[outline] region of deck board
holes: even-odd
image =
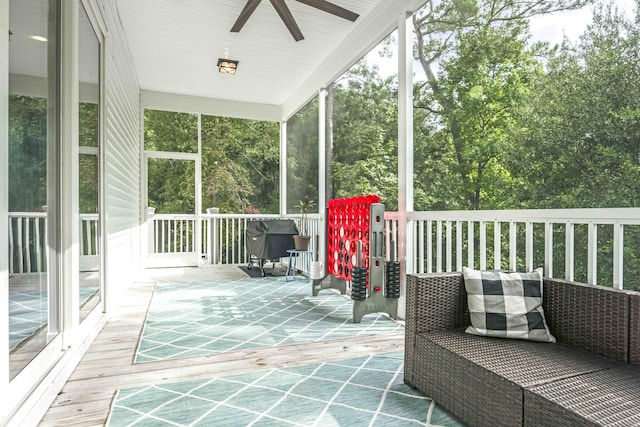
[[[343,359],[376,353],[402,349],[404,345],[404,333],[367,336],[285,346],[244,350],[183,359],[141,363],[133,364],[135,352],[150,301],[153,294],[155,280],[161,281],[206,280],[225,278],[243,278],[247,276],[236,267],[218,266],[195,269],[169,269],[150,271],[146,281],[132,285],[119,308],[95,340],[39,424],[41,427],[58,426],[101,426],[106,422],[111,404],[118,388],[124,388],[208,378],[277,367],[284,367]]]

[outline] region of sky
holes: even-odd
[[[577,41],[579,37],[584,31],[592,19],[592,7],[588,7],[577,10],[564,12],[559,12],[549,15],[535,17],[530,20],[530,30],[535,41],[548,41],[552,44],[561,44],[564,33],[573,42]],[[627,16],[633,16],[635,5],[635,0],[616,0],[615,2],[618,8],[624,11]]]
[[[561,44],[564,34],[568,37],[570,41],[575,42],[584,31],[592,19],[592,7],[590,6],[578,10],[562,12],[557,12],[553,14],[540,16],[531,19],[530,26],[533,41],[547,41],[552,44]],[[397,74],[397,53],[391,58],[380,58],[376,47],[367,55],[367,59],[370,64],[377,64],[380,69],[380,74],[384,77]],[[626,16],[632,16],[635,10],[635,0],[615,0],[617,7],[625,12]],[[414,72],[417,80],[424,80],[424,73],[420,66],[414,66]]]

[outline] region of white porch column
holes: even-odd
[[[314,249],[318,250],[318,260],[322,262],[323,268],[323,272],[326,272],[326,242],[327,238],[326,233],[326,220],[325,216],[327,203],[326,186],[326,102],[327,91],[322,88],[319,92],[318,138],[318,208],[321,217],[318,230],[318,247]]]
[[[407,214],[413,211],[413,94],[412,86],[413,82],[413,35],[410,13],[404,13],[399,17],[398,24],[398,210],[399,214],[398,247],[398,259],[401,263],[401,295],[398,308],[398,314],[399,318],[405,318],[406,292],[406,273],[414,271],[414,253],[413,242],[414,238],[413,221],[407,220]]]
[[[202,231],[203,227],[202,214],[203,209],[202,204],[202,116],[199,112],[197,115],[197,142],[198,146],[197,151],[197,157],[195,161],[195,210],[194,239],[194,243],[198,266],[205,265],[202,256],[203,241],[204,237]]]
[[[280,180],[279,185],[280,189],[279,194],[280,198],[279,202],[280,206],[280,215],[282,216],[287,214],[287,140],[287,121],[280,122]]]

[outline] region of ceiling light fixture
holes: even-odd
[[[220,73],[227,74],[235,74],[237,70],[237,68],[239,61],[235,60],[219,58],[217,64]]]

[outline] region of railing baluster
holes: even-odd
[[[435,223],[437,224],[436,235],[436,272],[442,272],[443,258],[443,254],[442,247],[443,243],[442,234],[442,226],[443,220],[439,220]]]
[[[475,240],[474,221],[470,220],[467,222],[468,230],[468,267],[473,268],[475,267],[475,252],[474,254]]]
[[[624,289],[623,277],[624,233],[624,226],[618,222],[613,224],[613,287],[617,289]]]
[[[527,220],[525,224],[525,267],[527,271],[532,271],[534,267],[533,266],[534,245],[533,232],[533,224],[531,221]]]
[[[250,256],[248,252],[246,243],[246,239],[244,239],[243,242],[243,258],[245,263],[248,263],[249,261]],[[243,221],[243,237],[246,236],[247,222],[249,221],[245,218]]]
[[[164,233],[163,229],[161,228],[161,224],[163,220],[154,218],[153,220],[154,232],[154,241],[155,253],[160,253],[160,245],[162,244]]]
[[[486,260],[487,256],[486,251],[486,221],[481,220],[479,224],[480,242],[480,269],[485,271],[486,267]]]
[[[462,237],[463,232],[462,221],[458,220],[456,223],[456,271],[462,271],[463,263],[463,235]]]
[[[494,269],[499,270],[501,269],[501,224],[498,220],[494,220]]]
[[[14,264],[14,241],[13,237],[14,223],[18,220],[10,217],[9,220],[9,231],[8,235],[9,245],[9,273],[11,274],[15,273]]]
[[[597,251],[598,247],[597,230],[597,224],[589,221],[588,228],[588,263],[587,282],[591,284],[597,284]]]
[[[86,223],[83,223],[81,219],[81,221],[79,229],[79,251],[81,256],[86,255],[87,252],[85,240],[86,232]]]
[[[573,222],[567,221],[565,227],[565,279],[570,281],[574,281],[574,243],[575,227]]]
[[[446,221],[446,271],[451,273],[452,269],[452,249],[453,245],[452,240],[452,221]]]
[[[427,252],[426,256],[427,268],[427,273],[433,273],[433,221],[428,219],[427,224]]]
[[[42,263],[42,254],[40,234],[40,218],[35,218],[35,248],[36,264],[37,272],[43,272]],[[10,235],[11,238],[11,232]]]
[[[176,253],[182,253],[188,243],[186,235],[188,232],[188,230],[185,230],[185,227],[189,228],[185,220],[180,219],[176,221],[176,227],[175,234],[176,238],[174,240],[176,243]]]
[[[242,240],[243,230],[241,225],[242,223],[242,219],[238,219],[237,222],[238,231],[237,236],[237,262],[241,262],[242,258],[241,249],[242,251]]]
[[[425,256],[424,249],[425,251],[424,242],[424,220],[417,221],[418,227],[418,248],[417,252],[418,256],[418,273],[422,275],[425,271],[424,265],[425,261]]]
[[[228,264],[229,262],[229,253],[228,249],[229,243],[229,218],[226,218],[225,223],[225,246],[224,260],[224,264]]]
[[[517,223],[511,219],[509,222],[509,266],[510,270],[515,271],[517,270]]]
[[[18,218],[18,232],[17,237],[18,243],[17,241],[18,257],[18,273],[24,273],[24,260],[23,233],[23,218]]]
[[[232,263],[236,264],[235,263],[235,231],[235,226],[236,222],[233,218],[232,223],[232,236],[233,236],[231,240],[231,251]]]
[[[173,251],[171,252],[177,253],[178,251],[178,245],[179,245],[183,244],[181,240],[177,240],[182,238],[182,234],[181,231],[183,230],[178,231],[178,229],[182,227],[182,222],[181,220],[179,224],[175,218],[172,222],[171,229],[173,237],[172,242],[173,240]]]
[[[544,250],[545,256],[544,265],[545,275],[550,278],[554,278],[553,267],[553,223],[546,221],[545,224],[545,237]]]
[[[25,270],[28,272],[32,272],[31,265],[31,248],[29,243],[30,241],[30,227],[31,219],[26,219],[25,222],[25,234],[27,246],[26,245],[25,258]]]

